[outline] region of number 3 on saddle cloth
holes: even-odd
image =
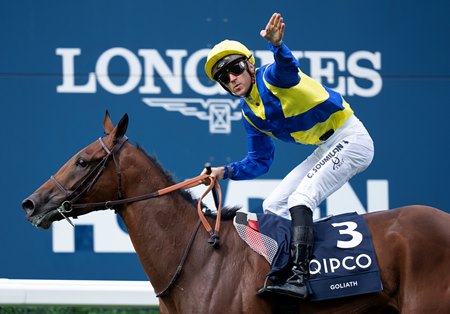
[[[309,266],[310,272],[310,277],[308,282],[311,293],[310,300],[316,301],[382,291],[382,285],[377,261],[375,256],[370,233],[363,218],[355,213],[349,213],[328,217],[315,221],[314,226],[315,241],[312,259]],[[265,258],[271,266],[271,270],[267,276],[271,281],[283,280],[291,267],[289,259],[291,222],[281,217],[271,214],[258,214],[242,212],[237,212],[234,222],[235,228],[242,239],[254,250]]]

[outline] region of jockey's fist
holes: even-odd
[[[223,179],[225,172],[225,168],[223,167],[211,167],[211,171],[210,175],[215,177],[217,181]],[[209,178],[205,178],[207,179],[203,179],[202,182],[203,184],[208,185],[210,184],[210,182]],[[201,175],[206,174],[208,174],[208,170],[206,168],[202,171]]]

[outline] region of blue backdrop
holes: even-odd
[[[135,254],[114,249],[95,250],[94,225],[80,225],[60,238],[55,230],[39,231],[26,222],[20,203],[62,166],[68,158],[103,134],[102,121],[105,110],[109,110],[116,123],[125,112],[131,117],[127,136],[157,158],[179,181],[197,175],[206,160],[218,165],[242,158],[246,152],[245,136],[234,100],[208,81],[202,70],[208,48],[226,38],[242,41],[255,53],[257,65],[270,58],[266,42],[258,35],[273,12],[282,12],[286,23],[285,43],[298,55],[303,70],[329,86],[340,90],[371,133],[376,147],[375,158],[370,168],[350,181],[350,187],[333,201],[322,204],[319,213],[328,214],[333,209],[353,211],[343,200],[355,195],[366,211],[372,201],[375,210],[414,204],[427,204],[449,212],[448,178],[450,171],[447,156],[450,77],[449,2],[444,0],[428,1],[388,1],[326,0],[318,2],[278,1],[143,1],[98,0],[60,1],[4,0],[0,4],[0,101],[2,114],[1,193],[4,205],[0,225],[1,250],[0,277],[12,278],[83,279],[113,279],[140,280],[146,279]],[[313,147],[289,145],[277,142],[277,152],[273,168],[260,180],[279,180],[312,151]],[[262,198],[249,196],[246,206],[257,211]],[[231,185],[225,181],[222,185],[231,202],[240,195],[231,196]],[[67,223],[60,228],[71,229]],[[253,192],[243,189],[242,194]]]

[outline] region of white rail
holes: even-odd
[[[0,304],[4,304],[15,305],[19,304],[40,305],[97,305],[130,306],[153,306],[158,305],[158,300],[152,287],[149,282],[143,281],[102,281],[80,280],[30,280],[8,279],[0,279]]]

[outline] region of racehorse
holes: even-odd
[[[259,297],[256,293],[262,286],[270,267],[266,260],[247,246],[239,237],[231,221],[224,219],[220,228],[220,246],[214,248],[206,242],[219,230],[205,232],[199,221],[212,225],[217,216],[199,217],[198,203],[185,191],[168,188],[174,185],[174,180],[158,163],[141,149],[129,143],[125,135],[128,124],[128,115],[124,115],[118,124],[114,126],[107,111],[103,124],[104,129],[107,135],[92,143],[73,156],[59,171],[21,203],[28,220],[33,224],[47,230],[54,221],[86,214],[94,210],[115,209],[125,223],[136,252],[145,271],[159,298],[161,313],[273,313],[279,311],[287,314],[287,305],[294,304],[288,309],[298,313],[450,313],[450,215],[440,210],[425,206],[410,206],[363,215],[372,235],[384,291],[369,294],[317,302],[274,296],[270,297]]]

